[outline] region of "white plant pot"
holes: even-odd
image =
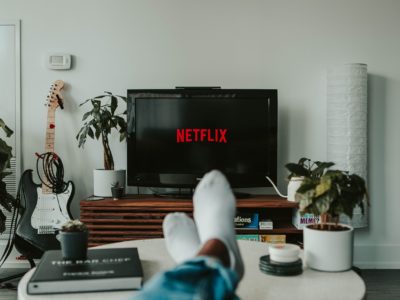
[[[304,177],[292,177],[289,182],[288,185],[287,196],[287,200],[293,202],[295,202],[295,195],[297,190],[301,185],[304,179]]]
[[[107,197],[112,197],[111,190],[112,184],[119,182],[120,186],[125,187],[125,170],[113,170],[95,169],[93,172],[93,178],[94,196]]]
[[[351,226],[340,224],[340,225],[348,228],[350,230],[340,231],[332,231],[311,229],[309,224],[304,229],[304,256],[306,265],[314,270],[335,272],[348,270],[352,268],[353,260],[353,234],[354,230]]]

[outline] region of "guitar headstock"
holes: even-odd
[[[62,90],[64,86],[64,82],[61,80],[56,80],[51,86],[49,93],[47,97],[47,101],[46,105],[51,109],[55,110],[59,107],[64,108],[63,105],[63,99],[61,94],[61,90]]]

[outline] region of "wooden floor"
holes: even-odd
[[[400,299],[400,270],[361,270],[362,274],[361,275],[366,282],[367,290],[367,300],[393,300]],[[2,288],[0,291],[0,300],[17,300],[17,294],[16,290],[6,289],[8,288]],[[0,269],[0,279],[5,277],[17,273],[15,272],[20,272],[20,269]],[[13,280],[12,284],[16,285],[17,281]]]
[[[367,289],[367,300],[389,300],[400,299],[400,270],[375,270],[361,270],[362,274],[361,275],[365,281]]]

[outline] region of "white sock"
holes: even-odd
[[[184,261],[195,257],[200,247],[200,240],[193,220],[184,213],[170,213],[164,218],[163,225],[163,231],[166,243],[167,249],[172,257],[176,263],[181,263]]]
[[[237,243],[235,235],[234,220],[236,209],[236,199],[225,176],[219,171],[213,170],[204,176],[196,188],[193,199],[194,211],[194,218],[202,245],[210,239],[217,239],[222,241],[228,249],[230,257],[231,268],[236,271],[240,278],[243,276],[244,268],[240,252]]]

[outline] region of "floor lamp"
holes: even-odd
[[[355,173],[367,180],[367,64],[352,63],[336,66],[328,69],[327,76],[327,157],[328,161],[333,161],[338,169],[346,170],[351,173]],[[359,207],[355,209],[351,220],[345,216],[341,216],[340,221],[344,223],[349,224],[356,228],[359,228],[368,226],[368,210],[365,204],[366,210],[363,216]]]

